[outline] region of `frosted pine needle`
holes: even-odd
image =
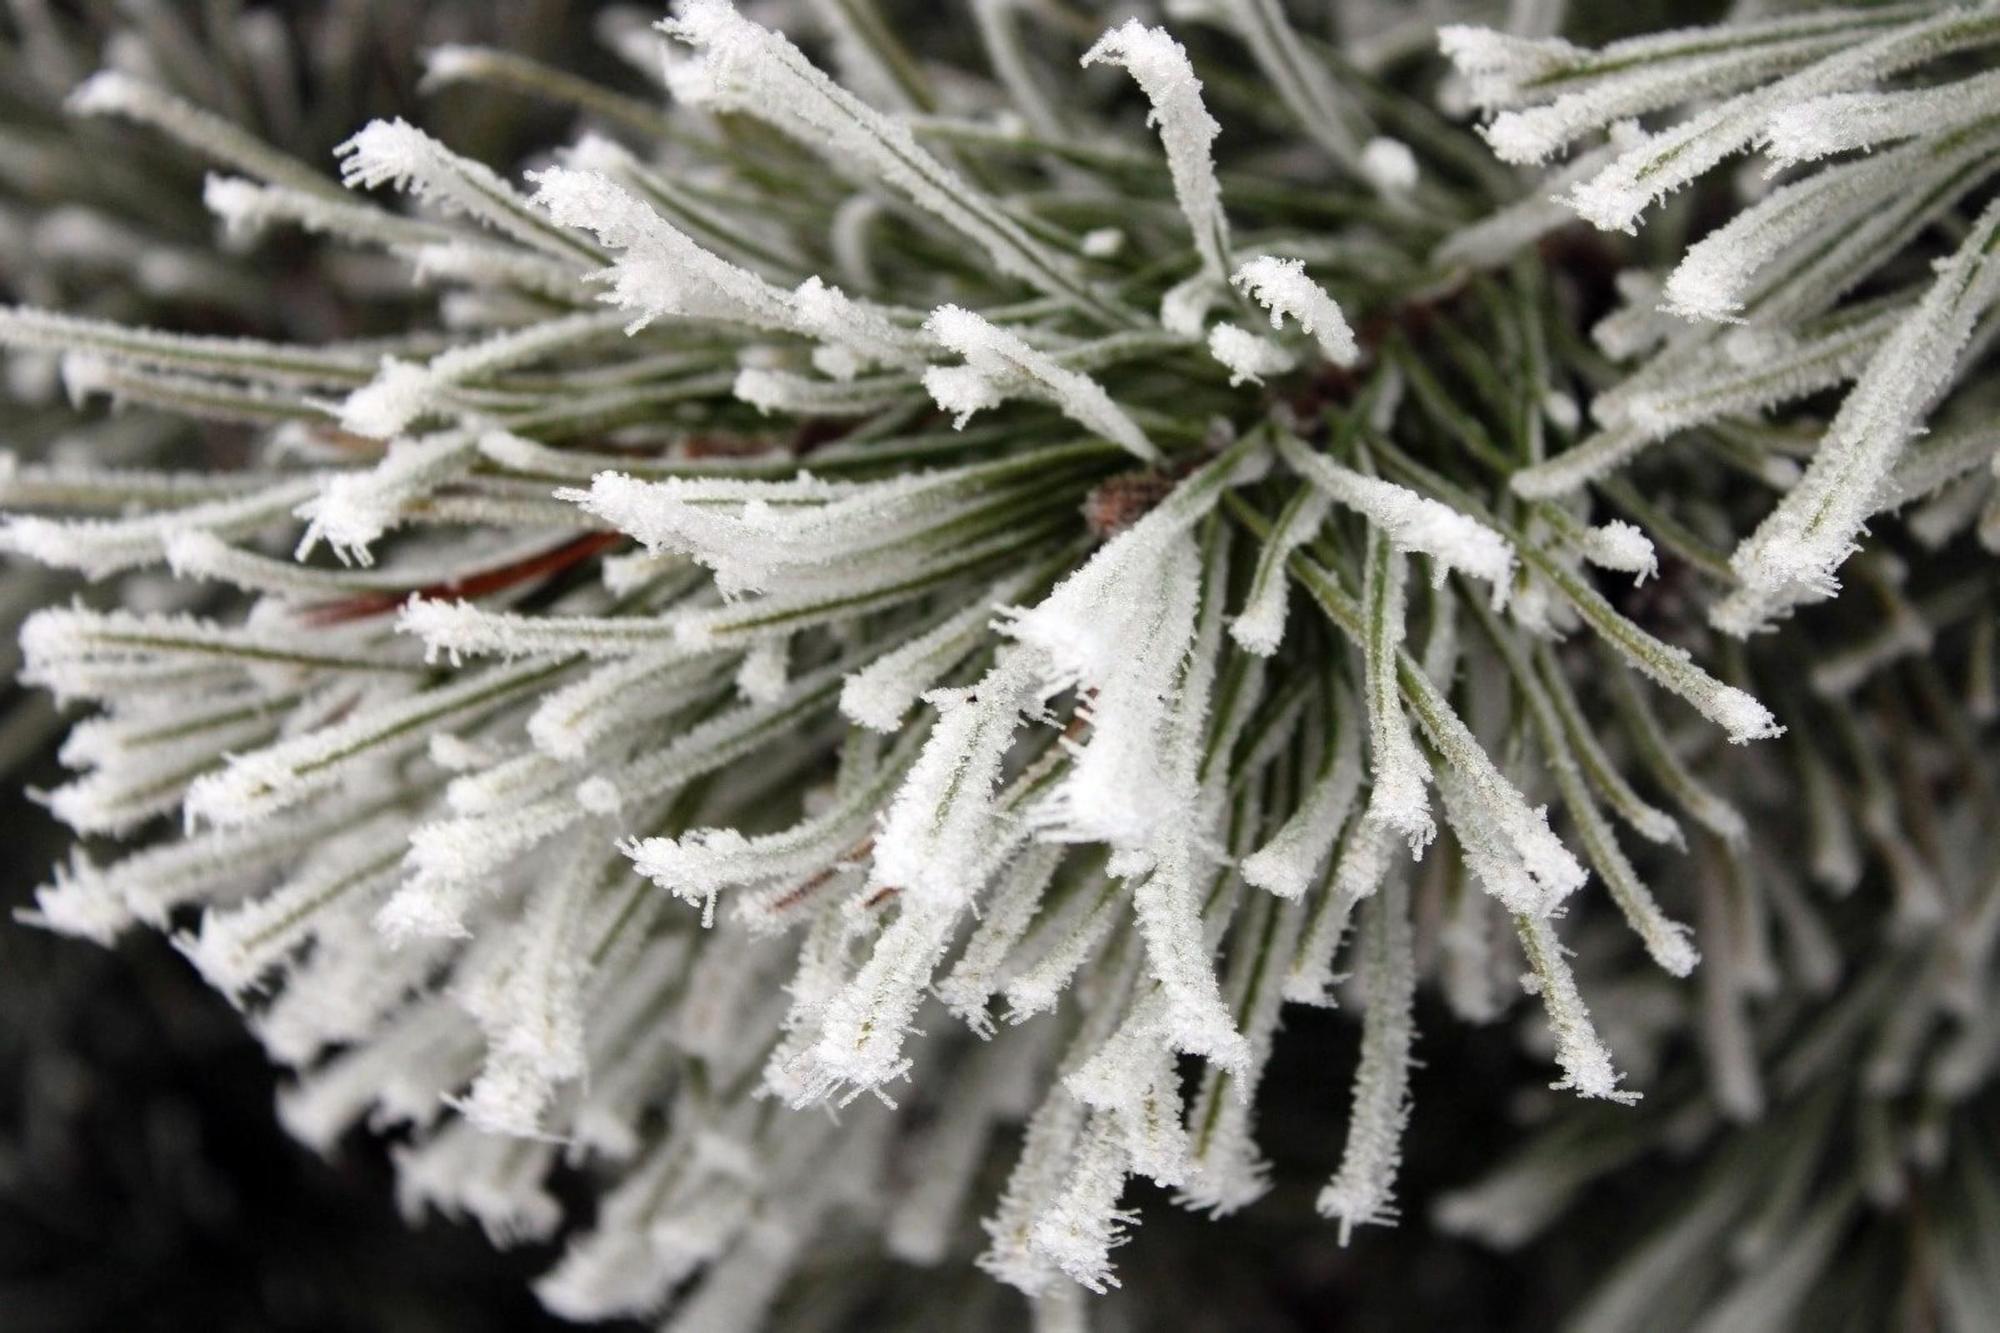
[[[1337,365],[1353,365],[1359,360],[1359,350],[1345,316],[1331,297],[1305,273],[1304,261],[1260,255],[1241,265],[1230,279],[1233,285],[1269,310],[1271,326],[1280,330],[1288,318],[1314,338],[1322,355]]]
[[[1160,453],[1144,432],[1086,373],[1067,369],[1017,336],[960,307],[947,305],[934,310],[924,327],[942,346],[966,359],[964,368],[935,368],[925,374],[924,384],[941,408],[954,414],[960,428],[976,411],[997,406],[1007,397],[1029,388],[1050,396],[1062,412],[1097,435],[1117,443],[1144,461],[1156,460]]]
[[[1399,879],[1364,904],[1361,947],[1364,961],[1359,984],[1367,999],[1361,1060],[1355,1076],[1352,1110],[1341,1168],[1317,1198],[1317,1210],[1339,1222],[1341,1243],[1346,1244],[1354,1225],[1394,1222],[1393,1192],[1409,1110],[1408,1078],[1414,1034],[1412,1010],[1416,981],[1406,894]]]
[[[1157,125],[1181,210],[1185,214],[1207,275],[1219,284],[1227,275],[1230,250],[1228,228],[1214,171],[1212,144],[1221,129],[1201,100],[1201,81],[1196,77],[1183,48],[1165,30],[1130,21],[1106,33],[1082,58],[1082,64],[1113,63],[1126,67],[1153,105],[1151,121]]]

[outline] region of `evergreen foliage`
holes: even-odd
[[[1972,1331],[2000,1310],[1995,691],[1993,339],[2000,326],[2000,5],[1739,5],[1718,25],[1604,35],[1599,5],[1173,4],[684,0],[656,26],[610,10],[597,23],[626,76],[587,80],[523,53],[449,40],[424,56],[440,106],[475,90],[557,106],[577,132],[530,151],[380,118],[318,144],[304,123],[362,51],[339,4],[293,22],[250,8],[226,32],[149,3],[111,37],[24,3],[6,59],[65,89],[73,132],[24,83],[9,105],[0,255],[18,300],[0,311],[22,426],[0,472],[21,678],[76,711],[49,806],[81,839],[28,918],[89,940],[163,929],[294,1075],[277,1113],[307,1145],[394,1126],[403,1206],[475,1217],[498,1243],[563,1236],[540,1298],[575,1320],[663,1313],[674,1331],[828,1326],[892,1289],[914,1327],[956,1326],[950,1291],[910,1295],[908,1266],[972,1265],[1025,1295],[1042,1329],[1088,1327],[1151,1181],[1189,1210],[1232,1214],[1272,1187],[1257,1121],[1289,1005],[1361,1009],[1351,1103],[1322,1109],[1344,1153],[1304,1227],[1395,1222],[1422,987],[1474,1025],[1509,1019],[1549,1077],[1518,1092],[1533,1138],[1429,1221],[1507,1248],[1550,1228],[1593,1180],[1652,1150],[1706,1157],[1572,1316],[1576,1328],[1767,1329],[1901,1315]],[[215,248],[158,223],[143,164],[168,152],[201,160]],[[594,1182],[585,1224],[548,1182],[567,1166]],[[898,1261],[829,1286],[855,1250]]]

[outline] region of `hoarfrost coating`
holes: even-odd
[[[911,1265],[976,1264],[1064,1328],[1125,1279],[1135,1181],[1228,1214],[1297,1168],[1265,1149],[1288,1004],[1362,1010],[1352,1097],[1317,1107],[1343,1149],[1316,1207],[1336,1242],[1399,1217],[1418,1013],[1487,1024],[1527,996],[1527,1056],[1548,1067],[1514,1102],[1546,1139],[1433,1211],[1446,1228],[1517,1244],[1589,1182],[1641,1154],[1703,1134],[1728,1176],[1694,1196],[1585,1306],[1610,1328],[1674,1290],[1687,1326],[1807,1326],[1865,1197],[1887,1210],[1903,1190],[2000,1198],[1968,1109],[1990,1087],[1995,943],[1994,402],[2000,10],[1992,5],[1746,6],[1731,24],[1619,37],[1597,48],[1562,37],[1562,4],[1513,4],[1507,30],[1339,5],[1323,31],[1272,0],[1094,10],[979,0],[962,17],[912,6],[684,0],[656,28],[605,18],[613,50],[649,83],[621,92],[538,62],[458,41],[429,55],[426,83],[551,100],[582,118],[574,141],[485,163],[402,117],[349,126],[308,161],[261,132],[221,61],[138,21],[70,88],[45,90],[149,152],[161,135],[218,174],[189,182],[223,241],[173,242],[24,131],[0,222],[11,386],[33,401],[0,468],[19,675],[81,716],[49,810],[93,843],[50,875],[32,922],[99,942],[158,927],[292,1071],[279,1117],[307,1144],[399,1126],[399,1193],[410,1210],[476,1217],[502,1243],[562,1235],[543,1301],[577,1319],[666,1313],[670,1328],[810,1325],[811,1291],[862,1246]],[[1927,1196],[1926,1271],[1912,1308],[1990,1311],[1990,1246]],[[308,236],[309,300],[237,284],[275,233]],[[585,1167],[588,1226],[549,1179]],[[1665,1063],[1698,1047],[1706,1090]],[[917,1284],[920,1327],[952,1285]]]

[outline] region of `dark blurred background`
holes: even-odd
[[[159,934],[134,934],[112,952],[34,930],[11,920],[63,843],[51,820],[12,786],[0,807],[8,918],[0,927],[0,1328],[10,1333],[81,1333],[108,1330],[361,1332],[557,1328],[526,1287],[549,1254],[494,1251],[476,1228],[431,1219],[413,1231],[396,1214],[385,1152],[358,1138],[325,1162],[285,1137],[272,1116],[275,1075],[226,1002],[206,988]]]

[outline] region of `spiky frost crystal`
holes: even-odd
[[[1947,1123],[1991,1077],[1994,933],[1989,756],[1967,737],[1995,712],[1990,579],[1952,544],[1973,524],[1992,542],[1986,384],[2000,218],[1981,190],[2000,157],[1991,5],[1819,8],[1587,48],[1551,35],[1560,6],[1515,5],[1521,32],[1447,26],[1440,44],[1499,157],[1528,164],[1608,134],[1545,182],[1518,185],[1412,97],[1430,67],[1355,15],[1345,51],[1268,0],[1184,7],[1190,46],[1148,14],[1088,40],[1033,5],[972,5],[984,66],[944,68],[894,7],[687,0],[653,32],[611,33],[667,90],[619,94],[505,53],[453,45],[431,59],[435,85],[486,82],[575,104],[599,127],[517,174],[399,119],[369,122],[338,147],[339,181],[129,69],[92,76],[71,109],[142,122],[217,164],[203,199],[233,236],[291,226],[401,262],[439,301],[389,336],[303,343],[164,331],[22,305],[0,312],[0,342],[58,365],[73,398],[193,418],[242,448],[238,467],[140,470],[92,424],[0,473],[7,550],[98,582],[22,626],[23,678],[100,711],[73,727],[52,808],[79,832],[135,838],[136,851],[82,852],[39,893],[36,922],[101,941],[138,922],[165,928],[296,1076],[279,1113],[310,1144],[396,1124],[405,1204],[474,1215],[500,1240],[552,1236],[564,1219],[545,1177],[564,1160],[601,1182],[601,1204],[539,1290],[573,1319],[670,1310],[673,1328],[746,1328],[787,1314],[787,1283],[859,1227],[912,1264],[957,1258],[983,1215],[981,1265],[1063,1328],[1117,1278],[1133,1176],[1215,1213],[1248,1206],[1271,1181],[1255,1123],[1285,1004],[1362,1003],[1364,1033],[1342,1163],[1318,1201],[1340,1230],[1393,1219],[1421,979],[1478,1022],[1520,988],[1540,999],[1530,1045],[1640,1145],[1662,1035],[1698,1032],[1722,1112],[1751,1120],[1768,1100],[1759,1063],[1795,1019],[1851,1009],[1875,1051],[1854,1094],[1823,1043],[1788,1056],[1820,1126],[1851,1114],[1878,1156],[1869,1190],[1893,1203],[1901,1160],[1963,1163]],[[1620,1328],[1685,1265],[1734,1233],[1746,1275],[1708,1309],[1717,1326],[1769,1327],[1801,1311],[1858,1204],[1843,1185],[1811,1192],[1805,1157],[1790,1231],[1730,1179],[1591,1307]],[[1703,185],[1730,209],[1664,273],[1600,270],[1629,256],[1573,224],[1627,230],[1746,150],[1786,178]],[[1518,1242],[1607,1158],[1551,1154],[1441,1208],[1445,1226]],[[1995,1269],[1955,1230],[1934,1263],[1952,1308],[1976,1309]],[[1782,625],[1849,578],[1875,610]],[[1838,944],[1795,866],[1853,896]],[[1744,817],[1806,807],[1812,847]],[[1858,554],[1865,525],[1913,504],[1905,530]],[[1994,1196],[1977,1157],[1947,1188]]]

